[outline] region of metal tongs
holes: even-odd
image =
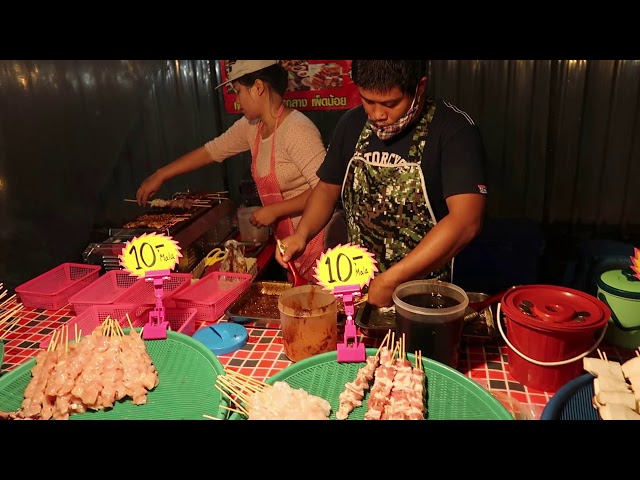
[[[366,361],[366,352],[364,343],[358,343],[356,328],[353,317],[355,312],[354,303],[354,296],[361,296],[360,284],[348,285],[338,286],[333,289],[334,296],[338,298],[342,298],[347,317],[343,337],[343,342],[337,345],[337,361],[341,363],[346,362],[362,362]]]
[[[301,286],[309,284],[309,283],[299,272],[291,259],[287,264],[290,271],[293,277],[293,287]],[[284,255],[285,251],[286,251],[286,247],[280,240],[276,238],[277,245],[281,254]]]

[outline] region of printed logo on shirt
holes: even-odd
[[[477,185],[478,188],[480,193],[483,194],[487,194],[488,192],[487,187],[488,186],[479,184],[480,185]]]

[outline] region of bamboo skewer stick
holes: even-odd
[[[391,330],[388,330],[387,334],[385,336],[381,342],[381,343],[377,351],[375,356],[378,357],[379,357],[380,352],[387,344],[389,339],[390,333],[391,335]]]
[[[8,305],[11,301],[13,299],[17,296],[16,295],[15,293],[9,297],[0,304],[0,308],[2,308],[6,305]]]
[[[222,405],[221,404],[221,408],[237,413],[243,414],[243,415],[247,416],[249,415],[248,411],[238,405],[238,407],[240,408],[236,409]]]
[[[21,304],[20,304],[7,311],[2,314],[0,314],[0,325],[6,321],[16,313],[22,310],[25,307]]]
[[[248,411],[233,397],[228,392],[224,390],[216,383],[214,386],[217,389],[226,397],[230,399],[241,411],[240,413],[242,413],[248,416]],[[230,410],[235,410],[229,407],[223,407]],[[220,378],[222,377],[217,377]]]

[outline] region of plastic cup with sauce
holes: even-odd
[[[423,356],[457,369],[459,358],[459,350],[462,334],[465,310],[469,302],[466,292],[461,288],[451,283],[435,280],[416,280],[401,284],[395,290],[392,296],[395,305],[396,321],[396,333],[398,337],[405,335],[405,349],[408,353],[420,350]]]
[[[315,355],[337,350],[337,303],[334,295],[326,291],[322,287],[315,285],[304,285],[286,290],[279,295],[278,304],[283,339],[284,353],[293,363]]]

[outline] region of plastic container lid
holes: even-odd
[[[248,333],[245,327],[236,323],[219,323],[201,329],[193,334],[193,338],[199,341],[209,348],[215,355],[221,355],[233,352],[241,348],[247,343],[248,337]]]
[[[502,297],[501,307],[505,314],[512,320],[539,330],[552,331],[570,331],[589,330],[603,326],[608,320],[611,314],[610,309],[600,300],[584,292],[559,286],[547,285],[528,285],[511,289]]]
[[[637,300],[640,299],[640,280],[634,276],[634,272],[630,269],[625,269],[623,270],[613,270],[602,273],[597,282],[597,287],[605,292],[619,297]]]

